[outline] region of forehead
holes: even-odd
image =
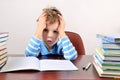
[[[47,23],[47,24],[46,28],[52,30],[57,30],[59,26],[59,22],[56,22],[52,24]]]

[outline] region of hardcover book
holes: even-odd
[[[120,56],[104,56],[104,54],[103,50],[99,49],[101,48],[96,48],[96,55],[98,55],[102,60],[107,61],[116,61],[120,62]]]
[[[100,78],[101,77],[114,78],[120,78],[120,70],[115,70],[117,71],[113,70],[104,70],[94,61],[93,60],[93,65],[95,68]]]
[[[113,43],[120,43],[120,34],[118,33],[114,34],[108,34],[110,35],[106,34],[107,35],[103,34],[98,34],[96,35],[98,39],[99,38],[100,38],[106,41]]]
[[[120,49],[106,49],[102,47],[98,47],[100,46],[96,47],[96,52],[104,56],[110,56],[108,57],[113,56],[117,56],[115,57],[120,56]]]
[[[102,46],[104,49],[120,49],[120,43],[103,43]]]
[[[8,58],[7,51],[7,43],[6,43],[8,39],[8,32],[0,32],[0,70],[6,63]]]
[[[119,70],[120,72],[120,62],[112,62],[100,61],[96,56],[92,56],[94,57],[94,60],[93,61],[98,64],[101,69],[104,70],[109,70],[114,71]]]
[[[9,36],[9,32],[0,32],[0,38],[4,38]]]

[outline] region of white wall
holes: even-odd
[[[83,40],[85,46],[86,52],[86,54],[91,54],[95,53],[95,50],[94,49],[98,43],[98,39],[96,38],[96,34],[99,33],[113,33],[120,32],[120,0],[1,0],[0,3],[0,32],[7,31],[9,32],[8,49],[9,54],[24,54],[24,51],[29,41],[29,40],[34,32],[37,24],[36,25],[36,20],[41,13],[42,9],[48,6],[56,6],[62,12],[64,17],[66,21],[66,30],[68,30],[76,32],[80,34]]]

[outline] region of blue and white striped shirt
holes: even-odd
[[[77,58],[78,55],[76,50],[75,49],[75,48],[72,44],[67,36],[60,39],[58,41],[54,46],[55,47],[51,50],[53,51],[48,51],[47,47],[45,46],[44,42],[37,38],[33,36],[32,37],[27,47],[26,48],[25,52],[26,56],[31,56],[38,57],[39,54],[43,55],[54,54],[63,55],[65,59],[69,60],[73,60]]]

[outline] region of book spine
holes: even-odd
[[[6,42],[8,39],[8,32],[0,32],[0,69],[5,65],[8,59],[7,50],[7,46]]]

